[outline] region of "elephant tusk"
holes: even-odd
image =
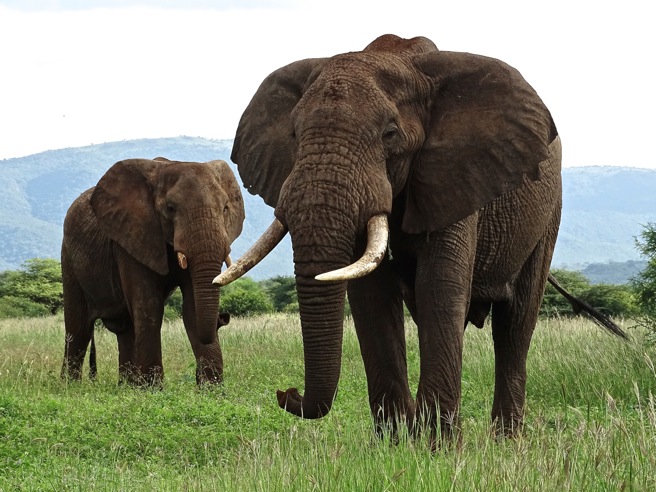
[[[228,268],[231,267],[232,263],[232,259],[231,259],[230,255],[228,255],[225,260],[225,263]]]
[[[379,214],[371,218],[367,225],[367,230],[368,236],[366,249],[362,257],[354,263],[346,267],[317,275],[314,279],[322,281],[343,281],[362,277],[372,272],[381,262],[387,249],[389,234],[389,228],[386,214]]]
[[[228,269],[214,278],[213,283],[220,286],[224,286],[239,278],[264,259],[284,237],[287,233],[287,229],[277,218],[272,223],[262,235],[249,249],[243,256],[230,265]]]
[[[177,252],[177,257],[179,265],[182,269],[186,269],[188,265],[186,256],[181,252]]]

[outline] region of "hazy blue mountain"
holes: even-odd
[[[636,168],[589,166],[563,169],[563,212],[558,240],[552,264],[577,269],[591,263],[623,262],[642,259],[635,247],[634,238],[639,237],[644,225],[656,222],[656,170]]]
[[[94,185],[106,170],[115,162],[125,158],[136,157],[152,158],[162,156],[175,160],[200,161],[223,159],[230,163],[239,180],[236,168],[229,160],[232,141],[185,137],[133,140],[49,151],[25,157],[0,160],[0,241],[0,270],[15,269],[26,259],[37,257],[59,257],[63,219],[70,204],[81,192]],[[563,169],[563,212],[561,229],[553,261],[554,266],[575,269],[593,268],[586,274],[594,281],[608,281],[598,279],[627,278],[633,275],[641,259],[634,245],[634,237],[639,235],[644,224],[656,221],[656,171],[622,167],[579,167]],[[237,258],[270,225],[273,210],[260,199],[243,190],[247,215],[243,235],[234,242],[232,257]],[[292,275],[293,270],[290,240],[286,238],[263,263],[255,268],[250,275],[257,280],[278,275]],[[603,264],[596,268],[590,264]]]

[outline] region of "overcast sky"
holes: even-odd
[[[639,0],[584,2],[573,0],[531,2],[524,0],[438,0],[212,1],[208,0],[130,1],[0,1],[0,159],[28,155],[45,150],[148,137],[197,136],[216,139],[233,138],[239,117],[263,78],[272,71],[295,60],[360,50],[380,34],[392,33],[405,37],[421,35],[431,38],[441,50],[472,52],[502,59],[520,70],[550,108],[563,140],[564,165],[617,165],[656,168],[656,157],[651,153],[656,137],[655,59],[656,31],[650,2]]]

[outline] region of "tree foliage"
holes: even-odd
[[[643,271],[634,277],[631,283],[636,294],[638,304],[644,314],[654,318],[656,321],[656,224],[650,222],[644,227],[639,239],[637,237],[635,241],[636,247],[643,257],[647,260],[647,264]]]
[[[275,310],[279,312],[288,311],[296,305],[296,312],[298,309],[298,301],[295,278],[292,276],[277,276],[270,279],[260,282],[263,288],[269,297]]]
[[[640,237],[635,239],[636,248],[647,261],[646,268],[632,279],[631,284],[634,290],[638,305],[640,309],[640,315],[636,318],[638,325],[642,326],[650,332],[648,338],[652,342],[656,342],[656,223],[649,223],[644,226]]]

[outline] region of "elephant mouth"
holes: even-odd
[[[366,275],[378,267],[387,251],[389,236],[389,226],[386,214],[379,214],[372,217],[367,223],[367,244],[365,252],[360,259],[344,268],[320,274],[315,277],[318,281],[344,281],[361,277]],[[287,228],[276,218],[271,225],[258,240],[248,251],[223,273],[214,278],[213,283],[224,286],[242,276],[254,266],[258,264],[283,238],[288,232]]]
[[[188,263],[186,255],[183,252],[179,251],[177,253],[177,258],[179,266],[183,269],[183,270],[188,268]],[[228,254],[224,260],[224,262],[229,269],[232,265],[232,260],[229,254]]]

